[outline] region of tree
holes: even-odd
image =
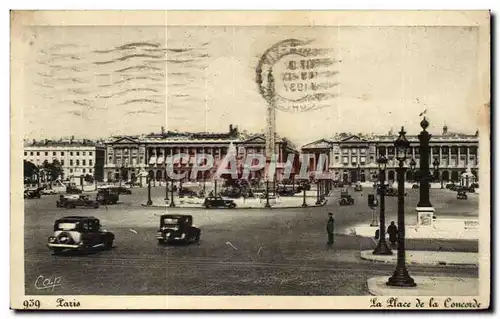
[[[51,163],[50,163],[46,160],[42,163],[42,168],[47,171],[47,173],[51,178],[53,181],[58,179],[63,174],[63,170],[60,162],[56,159]]]
[[[93,183],[94,181],[94,177],[92,175],[88,174],[86,174],[84,178],[84,180],[88,183]]]
[[[33,175],[39,174],[38,173],[38,169],[34,163],[24,160],[23,165],[24,163],[24,175],[25,181],[33,182]]]

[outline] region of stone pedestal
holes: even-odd
[[[416,228],[432,228],[434,225],[434,215],[435,209],[432,207],[418,207],[416,208],[417,214],[417,223]]]

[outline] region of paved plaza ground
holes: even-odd
[[[44,196],[40,199],[25,200],[25,285],[27,294],[127,294],[216,295],[370,295],[367,279],[378,276],[391,276],[395,265],[369,261],[361,258],[361,251],[375,249],[374,239],[348,235],[347,230],[358,224],[371,222],[372,213],[367,204],[368,188],[359,193],[352,193],[356,203],[351,206],[338,206],[339,189],[334,189],[325,206],[287,209],[197,209],[142,207],[147,197],[147,188],[134,188],[131,195],[121,195],[119,204],[92,209],[80,208],[70,210],[56,207],[57,196]],[[69,215],[98,216],[106,229],[115,233],[116,238],[114,250],[78,256],[52,256],[46,246],[47,237],[51,235],[54,219]],[[195,225],[201,228],[201,245],[184,245],[158,246],[155,237],[160,215],[166,213],[193,214]],[[432,189],[431,200],[439,214],[449,216],[473,216],[477,208],[477,199],[471,196],[469,202],[457,201],[452,191]],[[478,252],[478,241],[415,239],[409,239],[406,243],[407,250],[463,252]],[[477,267],[409,265],[409,271],[416,276],[454,276],[464,278],[477,278]],[[50,292],[35,290],[34,283],[39,275],[62,277],[63,285]],[[335,214],[335,244],[331,247],[327,247],[326,224],[328,212]],[[407,219],[411,221],[418,198],[418,190],[409,190],[405,206]],[[396,198],[387,198],[388,221],[396,219]],[[156,187],[151,189],[153,197],[160,198],[166,193],[164,188]]]

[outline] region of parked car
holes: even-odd
[[[205,208],[234,208],[237,206],[236,205],[233,200],[226,200],[224,199],[220,196],[216,197],[209,197],[205,198],[204,204],[203,204]]]
[[[56,207],[69,208],[74,208],[78,206],[97,208],[99,207],[99,203],[96,201],[90,199],[88,195],[69,196],[61,195],[60,195],[59,199],[56,203]]]
[[[363,189],[361,184],[356,184],[354,187],[354,191],[359,192],[361,192]]]
[[[113,187],[111,188],[119,194],[124,194],[128,195],[132,194],[132,191],[128,188],[121,186],[119,187]]]
[[[419,189],[419,184],[415,183],[417,184],[413,184],[412,186],[412,189]]]
[[[96,196],[96,201],[100,204],[107,205],[111,204],[115,204],[118,202],[119,198],[119,194],[115,189],[111,188],[103,188],[98,190],[98,192]]]
[[[58,194],[58,192],[52,189],[43,189],[42,191],[41,189],[41,194],[44,195],[54,195]]]
[[[24,198],[28,199],[41,198],[41,190],[44,189],[40,187],[36,189],[28,189],[24,190]]]
[[[341,196],[339,200],[339,204],[342,205],[353,205],[354,203],[354,198],[346,191],[342,191],[341,194]]]
[[[78,188],[70,186],[69,185],[66,189],[66,193],[69,194],[81,194],[82,192],[82,190]]]
[[[167,214],[160,217],[160,226],[157,232],[156,237],[158,241],[158,244],[162,244],[174,242],[180,242],[189,243],[194,242],[199,243],[200,240],[201,230],[193,225],[193,217],[190,215],[171,215]]]
[[[55,221],[54,226],[54,235],[48,238],[48,246],[55,254],[73,250],[87,250],[99,248],[104,249],[111,249],[115,238],[114,234],[102,228],[99,219],[94,217],[74,216],[67,216]]]
[[[467,199],[467,193],[464,191],[458,191],[457,194],[457,199]]]
[[[297,193],[295,189],[289,188],[279,188],[277,194],[281,196],[293,196]]]
[[[451,188],[457,186],[453,183],[449,183],[445,185],[445,188],[448,189],[453,189]]]

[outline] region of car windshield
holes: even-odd
[[[78,224],[79,223],[76,223],[62,222],[63,223],[59,223],[56,227],[56,229],[63,230],[72,230],[77,228]]]
[[[179,224],[179,219],[177,218],[164,218],[163,220],[163,224],[167,226],[174,226]]]

